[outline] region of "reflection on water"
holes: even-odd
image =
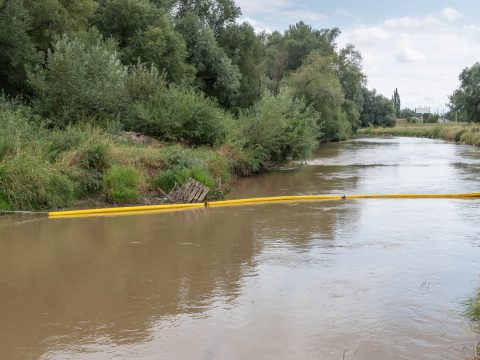
[[[472,351],[473,338],[461,317],[461,302],[479,283],[480,257],[480,200],[363,200],[335,202],[310,202],[209,209],[150,215],[54,220],[23,218],[1,219],[0,227],[0,359],[343,359],[468,359]],[[462,192],[480,189],[480,152],[476,149],[429,140],[403,139],[353,141],[323,146],[309,165],[293,171],[273,172],[261,177],[242,180],[232,198],[286,194],[392,192]]]

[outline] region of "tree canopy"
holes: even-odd
[[[460,118],[466,119],[468,121],[480,122],[480,63],[477,62],[472,66],[463,70],[459,76],[460,84],[459,88],[450,96],[450,107],[455,111],[460,112]]]
[[[339,28],[317,29],[302,21],[291,25],[284,32],[256,33],[251,24],[238,22],[242,11],[233,0],[2,0],[0,6],[0,86],[7,95],[23,97],[40,116],[48,118],[48,123],[62,127],[78,121],[107,118],[119,120],[125,128],[146,129],[160,138],[177,139],[183,136],[196,143],[216,144],[216,135],[204,141],[194,134],[194,129],[211,114],[213,122],[208,122],[208,131],[219,134],[225,131],[213,131],[216,122],[222,127],[232,119],[239,123],[249,109],[258,109],[248,114],[259,114],[258,103],[270,108],[274,100],[262,102],[265,97],[290,97],[293,105],[315,110],[316,128],[313,132],[319,141],[344,139],[361,126],[391,126],[391,101],[366,89],[367,80],[362,68],[362,55],[352,44],[340,49],[336,42],[340,32]],[[467,96],[474,90],[468,85],[475,76],[475,69],[462,73],[462,86],[452,97],[459,108],[474,114],[475,105]],[[192,108],[203,109],[198,122],[188,120],[187,112],[178,111],[185,119],[178,117],[172,109],[186,109],[187,103]],[[155,121],[155,125],[142,126],[141,122]],[[159,110],[168,103],[171,112]],[[198,101],[203,106],[193,107],[193,101]],[[179,130],[188,123],[188,131]],[[179,121],[176,128],[171,121]],[[224,116],[228,121],[219,121]]]

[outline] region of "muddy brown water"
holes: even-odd
[[[476,339],[462,316],[462,301],[480,285],[480,200],[410,200],[369,200],[278,204],[202,209],[159,214],[54,220],[26,217],[0,218],[0,359],[418,359],[470,359]],[[363,139],[323,146],[307,165],[295,170],[276,171],[263,176],[242,180],[231,198],[292,194],[420,192],[467,192],[480,190],[480,149],[431,140],[395,138],[391,139]]]

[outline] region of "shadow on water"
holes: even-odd
[[[14,359],[23,357],[38,358],[43,354],[61,349],[81,349],[92,341],[112,346],[146,342],[153,337],[151,327],[166,319],[174,327],[176,316],[187,315],[193,318],[206,317],[209,310],[219,304],[226,308],[234,306],[237,298],[242,292],[243,277],[256,276],[257,260],[265,245],[302,252],[312,247],[312,243],[320,238],[325,241],[325,248],[332,240],[335,223],[344,210],[337,211],[321,208],[324,213],[319,224],[317,210],[319,205],[302,206],[292,204],[288,206],[261,206],[260,217],[257,207],[199,210],[151,215],[56,220],[16,221],[3,219],[0,259],[0,317],[2,321],[0,332],[2,358]],[[291,210],[302,215],[291,217]],[[302,224],[295,223],[301,218]]]

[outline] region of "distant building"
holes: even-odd
[[[416,107],[415,110],[417,121],[418,122],[423,123],[424,121],[424,117],[427,115],[431,114],[431,110],[430,107]]]
[[[430,107],[418,107],[416,108],[415,109],[415,113],[421,115],[431,114],[431,112]]]
[[[448,123],[449,121],[448,119],[443,117],[439,117],[438,119],[438,123]]]

